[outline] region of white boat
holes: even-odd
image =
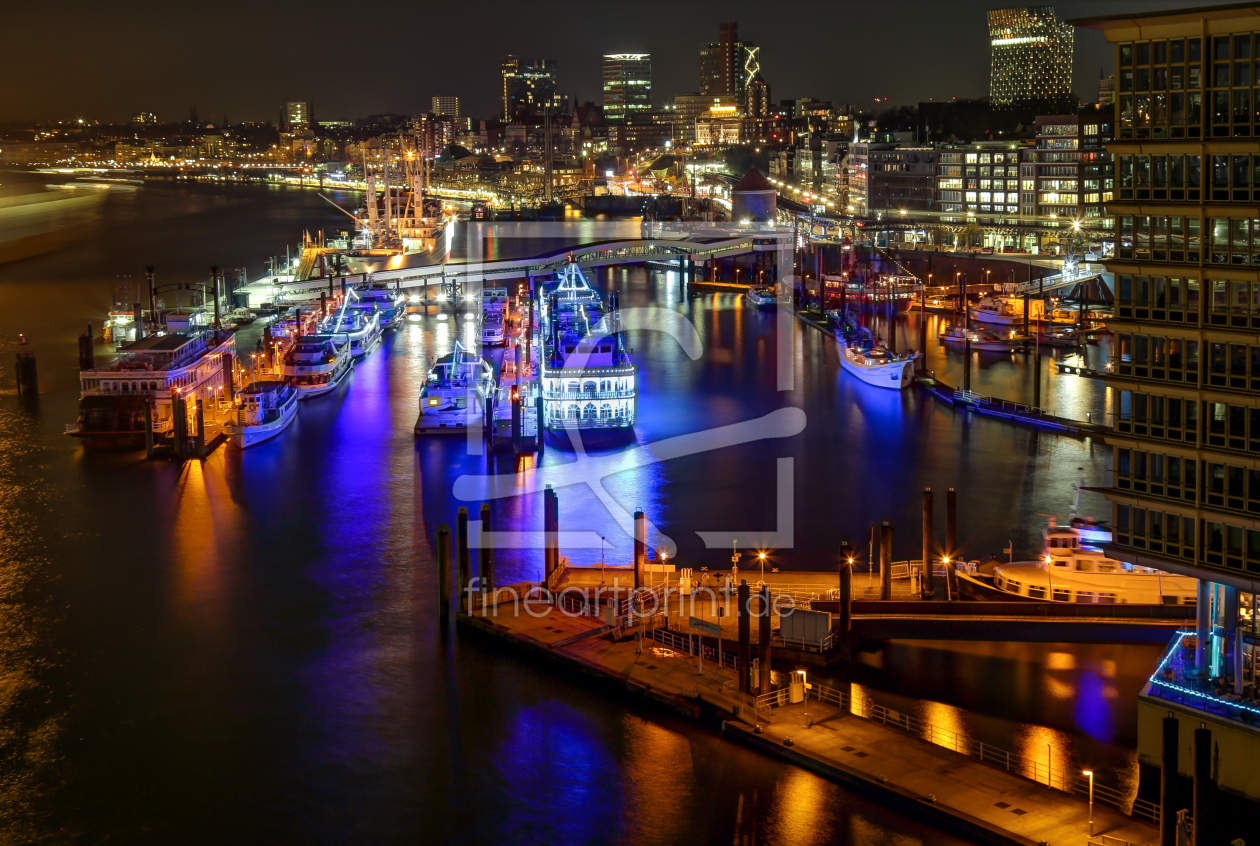
[[[466,432],[467,428],[485,419],[487,400],[495,394],[495,375],[493,365],[486,359],[468,354],[457,339],[453,353],[440,359],[429,372],[419,398],[419,416],[414,428],[415,435],[436,434],[460,434]]]
[[[505,319],[508,292],[506,288],[483,289],[482,296],[482,311],[481,340],[483,345],[490,346],[501,346],[506,342]]]
[[[320,321],[317,334],[335,336],[342,338],[349,342],[352,355],[356,358],[361,358],[374,349],[381,337],[380,311],[374,302],[371,308],[348,308],[351,297],[358,297],[357,291],[351,288],[346,299],[338,313],[329,316]]]
[[[881,344],[870,345],[858,343],[848,343],[837,331],[836,336],[838,343],[840,361],[842,369],[868,384],[878,387],[899,390],[910,386],[913,378],[913,363],[917,355],[892,352]]]
[[[281,372],[287,382],[294,386],[300,399],[308,399],[328,393],[336,389],[346,378],[355,365],[349,342],[341,336],[325,336],[317,335],[298,338],[286,353],[281,365]]]
[[[1017,297],[994,296],[984,296],[972,310],[973,319],[980,322],[1004,325],[1022,324],[1024,320],[1024,299]],[[1028,302],[1030,322],[1041,322],[1044,318],[1043,301],[1039,299],[1034,300],[1030,298]]]
[[[359,299],[349,304],[349,309],[367,312],[376,311],[382,330],[396,328],[402,324],[408,297],[396,287],[389,287],[383,283],[372,284],[369,279],[369,285],[354,290]]]
[[[774,308],[776,304],[774,289],[769,286],[754,286],[749,288],[745,295],[750,303],[759,308]]]
[[[939,296],[929,296],[926,301],[926,306],[921,294],[915,294],[907,310],[914,311],[920,311],[938,313],[953,312],[953,304],[948,300]]]
[[[252,383],[238,394],[239,406],[232,421],[224,424],[224,432],[231,444],[241,448],[247,448],[274,437],[290,425],[297,416],[298,402],[298,390],[286,381],[265,381]]]
[[[1027,339],[1020,336],[1004,338],[987,329],[976,330],[968,329],[956,325],[949,328],[938,337],[941,342],[953,346],[963,347],[969,338],[971,350],[1009,352],[1017,348],[1021,348],[1027,343]]]

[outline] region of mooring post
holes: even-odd
[[[758,630],[759,640],[759,694],[765,694],[771,691],[771,629],[772,621],[770,589],[768,585],[763,585],[760,591],[761,600],[760,605],[760,617]]]
[[[555,492],[548,483],[544,491],[545,501],[544,517],[545,521],[545,574],[548,587],[553,573],[559,564],[558,533],[558,500]]]
[[[450,529],[448,524],[440,524],[437,531],[436,552],[439,580],[439,618],[444,622],[449,619],[450,611],[451,579],[451,544]]]
[[[923,495],[922,536],[923,574],[922,593],[928,595],[934,595],[934,576],[932,560],[934,553],[934,538],[933,534],[934,524],[934,510],[933,493],[931,488],[925,488]]]
[[[851,550],[846,544],[841,546],[841,557],[838,565],[839,575],[839,626],[843,637],[847,638],[851,630],[852,608],[852,588],[853,558]]]
[[[456,585],[457,594],[460,598],[460,610],[467,614],[471,612],[471,598],[467,593],[471,580],[471,562],[469,546],[468,511],[467,506],[460,506],[457,512],[456,535],[458,567],[458,581]],[[464,605],[464,596],[469,596],[468,605]]]
[[[1181,809],[1178,802],[1179,732],[1179,719],[1170,712],[1162,721],[1162,743],[1160,813],[1160,846],[1176,846],[1177,812]]]
[[[16,355],[16,371],[17,391],[19,396],[34,397],[38,394],[37,362],[29,342],[25,334],[19,334],[18,351]]]
[[[493,594],[494,589],[494,555],[493,548],[485,536],[491,531],[491,506],[489,501],[481,504],[480,512],[481,520],[481,535],[479,539],[479,586],[483,595]]]
[[[894,532],[894,526],[891,520],[882,520],[880,526],[880,599],[886,601],[891,600],[892,585],[891,579],[892,552]]]
[[[751,674],[751,646],[750,642],[751,626],[749,605],[750,601],[750,588],[746,579],[741,579],[740,583],[737,588],[737,611],[739,667],[737,671],[739,693],[751,694],[750,686]]]
[[[1194,839],[1195,844],[1212,844],[1220,842],[1215,836],[1216,827],[1212,818],[1215,796],[1215,787],[1212,777],[1212,732],[1202,723],[1194,732],[1194,773],[1193,801]]]
[[[145,404],[144,420],[145,432],[145,442],[146,458],[150,460],[154,457],[153,405],[152,401],[146,397]]]
[[[79,364],[80,370],[89,370],[94,368],[94,341],[92,333],[91,324],[87,323],[87,332],[79,336]]]
[[[194,444],[194,453],[197,458],[201,459],[205,457],[205,447],[206,441],[205,434],[204,411],[204,402],[200,397],[195,400],[196,418],[196,436]]]
[[[635,510],[634,515],[634,543],[633,552],[634,574],[634,582],[635,590],[643,587],[645,582],[646,550],[646,520],[645,513],[641,510]]]

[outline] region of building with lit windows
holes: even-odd
[[[744,107],[748,85],[760,74],[759,49],[750,43],[739,40],[735,21],[720,24],[718,41],[705,45],[700,51],[700,93],[707,95],[725,95],[733,97],[739,108]]]
[[[685,143],[694,143],[697,137],[696,133],[697,121],[702,117],[707,119],[713,117],[733,117],[739,112],[733,96],[698,94],[686,94],[675,96],[674,109],[677,115],[678,139]]]
[[[554,114],[563,110],[564,99],[557,92],[556,59],[528,59],[509,56],[500,61],[502,117],[506,120],[524,117],[535,117],[542,114],[546,107]]]
[[[987,13],[991,51],[991,71],[990,98],[994,105],[1008,105],[1019,101],[1050,100],[1067,96],[1071,91],[1074,29],[1056,19],[1053,6],[1033,6],[1020,8],[992,10]]]
[[[1194,843],[1223,843],[1253,835],[1254,804],[1260,800],[1260,707],[1256,666],[1260,658],[1260,212],[1260,149],[1256,145],[1254,65],[1260,45],[1260,20],[1249,3],[1077,20],[1074,25],[1101,30],[1115,46],[1117,71],[1116,140],[1107,145],[1116,165],[1116,196],[1106,209],[1117,220],[1117,250],[1106,269],[1115,275],[1115,353],[1105,377],[1115,418],[1106,440],[1113,450],[1113,479],[1103,489],[1112,504],[1113,542],[1105,548],[1109,558],[1199,578],[1197,627],[1174,637],[1138,698],[1138,750],[1145,777],[1161,766],[1168,777],[1162,811],[1167,841],[1178,810],[1192,808],[1188,783],[1205,792],[1212,813],[1194,812]]]
[[[860,216],[890,211],[931,212],[936,210],[937,150],[930,146],[902,145],[895,141],[853,141],[849,150],[848,203],[853,213]]]
[[[603,104],[605,121],[612,124],[628,122],[637,115],[647,115],[651,109],[651,54],[608,54],[603,56]]]
[[[285,109],[286,127],[289,132],[303,130],[311,127],[311,116],[308,102],[288,102]]]
[[[431,111],[434,115],[440,115],[458,119],[461,115],[460,110],[460,98],[456,96],[433,96]]]

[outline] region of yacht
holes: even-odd
[[[453,353],[438,360],[428,375],[419,397],[419,416],[414,428],[415,435],[436,434],[461,434],[470,426],[484,420],[488,402],[495,394],[495,374],[493,366],[487,359],[469,354],[457,339]]]
[[[939,340],[947,345],[963,347],[969,338],[971,350],[1009,352],[1026,345],[1027,339],[1021,336],[1002,337],[988,329],[972,330],[956,325],[950,327],[939,336]]]
[[[1024,323],[1024,299],[1019,297],[993,296],[982,297],[972,312],[973,319],[980,322],[1003,325],[1015,325]],[[1045,319],[1043,300],[1029,298],[1028,303],[1030,322],[1039,322]]]
[[[330,335],[340,337],[349,342],[352,355],[356,358],[362,358],[378,344],[382,334],[378,304],[373,302],[370,308],[349,308],[351,298],[357,298],[358,292],[351,288],[346,299],[337,313],[324,318],[319,323],[316,335]]]
[[[345,379],[354,366],[354,359],[350,347],[350,342],[342,336],[322,336],[316,335],[297,338],[282,359],[281,372],[287,382],[294,386],[300,399],[308,399],[328,393],[336,389]]]
[[[750,303],[761,309],[774,308],[776,304],[775,293],[773,288],[769,286],[760,285],[749,288],[745,295]]]
[[[841,366],[844,371],[852,374],[865,383],[878,387],[899,390],[907,387],[913,382],[913,363],[918,354],[892,352],[881,342],[875,342],[867,328],[857,328],[857,340],[845,337],[840,329],[835,330]]]
[[[389,287],[383,283],[370,283],[366,287],[354,290],[359,299],[350,303],[350,309],[366,312],[377,311],[381,330],[396,328],[402,324],[408,299],[397,286]]]
[[[908,310],[938,313],[952,312],[954,309],[953,303],[944,297],[936,296],[930,296],[924,301],[922,294],[916,294],[911,300]]]
[[[610,304],[592,287],[580,267],[571,260],[556,275],[555,285],[547,290],[540,304],[540,331],[545,343],[539,371],[543,405],[543,427],[549,429],[629,428],[634,426],[637,409],[637,367],[629,359],[620,325],[616,293],[612,295]]]
[[[238,394],[239,407],[231,421],[224,424],[223,428],[229,443],[241,448],[253,446],[277,435],[297,418],[298,390],[285,380],[254,382]]]
[[[505,322],[508,292],[506,288],[483,289],[482,300],[482,306],[483,310],[481,332],[482,344],[488,346],[502,346],[506,341],[506,331]]]

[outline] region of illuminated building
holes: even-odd
[[[1193,776],[1197,728],[1206,727],[1213,807],[1194,810],[1195,842],[1225,843],[1246,836],[1241,813],[1228,813],[1238,800],[1260,801],[1254,763],[1260,755],[1260,704],[1255,701],[1260,643],[1260,406],[1260,232],[1256,211],[1260,188],[1252,87],[1260,27],[1251,3],[1084,19],[1072,23],[1102,31],[1115,48],[1117,73],[1116,140],[1106,145],[1115,162],[1115,199],[1105,210],[1116,219],[1116,254],[1105,264],[1116,280],[1114,358],[1105,365],[1112,422],[1106,440],[1113,450],[1112,484],[1104,490],[1112,504],[1115,541],[1105,549],[1110,558],[1199,578],[1197,632],[1174,640],[1138,699],[1138,753],[1142,765],[1161,767],[1164,730],[1179,732],[1177,772]],[[1163,820],[1190,806],[1178,790],[1163,810]]]
[[[993,10],[988,12],[991,59],[990,99],[995,105],[1007,105],[1019,101],[1056,99],[1070,94],[1071,84],[1074,29],[1070,25],[1057,21],[1052,6],[1033,6],[1020,8]]]
[[[432,99],[432,106],[431,110],[433,114],[455,118],[460,118],[460,98],[455,96],[434,96]]]
[[[707,118],[718,116],[733,117],[738,111],[733,97],[724,95],[688,94],[676,96],[674,105],[677,114],[678,136],[683,143],[691,143],[696,141],[697,121],[703,116]]]
[[[649,54],[608,54],[603,56],[603,104],[605,121],[616,124],[629,121],[638,114],[646,115],[651,109],[651,59]]]
[[[849,157],[848,202],[858,216],[887,210],[919,212],[933,211],[936,206],[936,175],[938,150],[927,146],[901,146],[895,142],[863,140],[851,143]]]
[[[521,117],[534,117],[543,113],[544,108],[550,109],[553,114],[562,111],[563,100],[557,93],[556,59],[526,59],[509,56],[500,61],[502,114],[505,120]]]
[[[747,87],[760,71],[758,49],[750,43],[738,40],[737,25],[734,21],[720,24],[718,41],[708,44],[700,50],[700,93],[707,95],[725,95],[733,97],[741,109],[744,103]]]
[[[309,104],[305,102],[287,102],[285,112],[285,120],[287,131],[297,131],[307,129],[312,125]]]

